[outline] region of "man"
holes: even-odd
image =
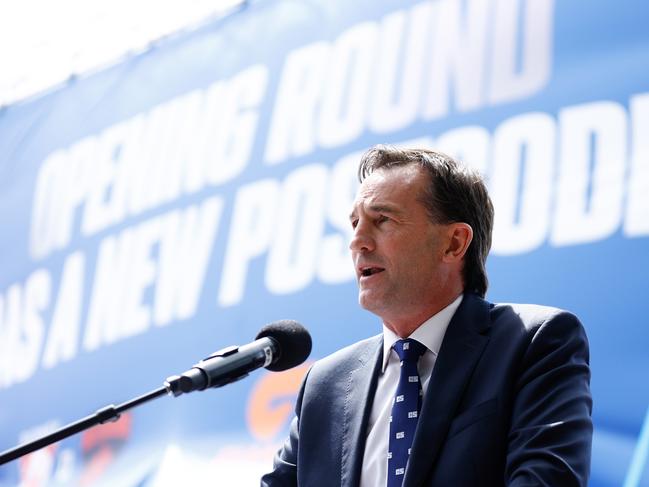
[[[400,149],[378,146],[364,154],[358,171],[361,185],[351,212],[353,235],[350,247],[357,274],[360,304],[383,320],[383,334],[348,347],[314,364],[303,382],[288,440],[275,458],[273,471],[262,478],[262,486],[372,486],[548,486],[587,486],[592,432],[588,341],[577,317],[559,309],[531,305],[491,304],[483,299],[487,288],[485,264],[491,241],[493,208],[481,177],[445,155],[433,151]]]

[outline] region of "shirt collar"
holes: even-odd
[[[463,294],[460,294],[454,301],[424,322],[408,337],[416,340],[424,345],[436,356],[439,352],[444,335],[452,317],[455,313],[463,298]],[[401,338],[383,324],[383,358],[382,371],[385,372],[390,355],[391,349],[395,342]]]

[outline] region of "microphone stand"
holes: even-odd
[[[79,432],[97,425],[118,420],[122,412],[166,394],[176,397],[193,391],[219,387],[239,380],[247,376],[250,371],[260,367],[266,367],[274,371],[285,370],[303,362],[311,351],[311,339],[309,333],[298,323],[288,319],[270,324],[263,328],[254,342],[241,346],[231,346],[215,352],[182,374],[168,377],[162,387],[117,406],[110,405],[98,410],[93,414],[30,442],[0,453],[0,465],[1,465],[68,437]],[[281,355],[278,340],[290,349],[297,348],[291,335],[295,335],[302,351],[299,355],[290,351],[282,361],[278,361]],[[274,368],[268,367],[276,362]]]
[[[173,393],[168,386],[164,386],[116,406],[111,404],[98,410],[93,414],[65,426],[51,433],[24,444],[5,451],[0,454],[0,465],[4,464],[30,453],[82,431],[97,425],[109,422],[114,422],[118,420],[122,412],[169,393]]]

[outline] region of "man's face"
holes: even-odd
[[[428,184],[428,175],[417,165],[408,165],[376,170],[364,180],[359,189],[350,217],[354,231],[350,246],[359,285],[359,302],[362,307],[381,317],[386,325],[391,328],[393,323],[410,319],[423,321],[429,316],[428,311],[436,306],[437,289],[444,287],[449,273],[441,261],[446,247],[446,226],[432,223],[426,208],[418,199]]]

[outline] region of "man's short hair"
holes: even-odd
[[[361,158],[358,173],[360,183],[376,169],[415,164],[422,166],[430,178],[430,184],[420,198],[434,223],[441,224],[460,222],[470,225],[473,230],[473,239],[464,257],[463,276],[465,291],[475,292],[484,298],[488,285],[486,269],[486,261],[491,245],[494,214],[493,206],[483,179],[477,171],[443,153],[431,150],[377,145],[368,150]]]

